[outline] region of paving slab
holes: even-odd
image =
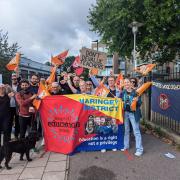
[[[49,159],[49,161],[66,161],[67,157],[67,155],[56,153],[51,153]]]
[[[44,171],[44,167],[37,167],[39,168],[35,167],[33,168],[25,168],[20,177],[18,178],[21,179],[29,179],[27,178],[31,179],[33,178],[37,179],[41,179]]]
[[[45,172],[43,175],[43,176],[42,180],[64,180],[65,178],[65,173],[63,172]]]
[[[45,172],[54,171],[65,171],[66,169],[66,161],[60,161],[58,162],[48,162],[46,168],[45,167]]]

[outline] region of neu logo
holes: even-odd
[[[160,94],[159,99],[158,97],[159,103],[159,105],[161,109],[165,110],[169,108],[170,107],[170,103],[167,95],[165,94]]]

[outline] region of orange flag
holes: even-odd
[[[110,91],[102,82],[100,84],[96,89],[94,94],[97,96],[99,96],[106,97]]]
[[[52,55],[51,59],[51,63],[54,65],[59,66],[63,64],[64,64],[65,60],[65,59],[67,56],[69,50],[65,50],[65,51],[54,57]]]
[[[157,65],[155,64],[146,64],[148,65],[143,65],[135,69],[135,71],[142,74],[143,75],[147,75],[151,70],[152,72],[152,69]]]
[[[93,75],[97,75],[98,73],[98,69],[97,68],[93,68],[92,67],[91,72]]]
[[[144,83],[141,87],[139,87],[136,91],[139,97],[140,96],[152,85],[152,82],[148,82]]]
[[[39,109],[41,102],[41,100],[47,96],[51,96],[50,95],[44,84],[41,82],[40,83],[38,91],[38,98],[33,100],[33,104],[37,111]]]
[[[122,88],[124,85],[124,78],[122,74],[120,73],[117,78],[116,81],[116,86],[119,88],[117,89],[122,89]]]
[[[140,87],[136,90],[137,96],[141,96],[152,84],[152,82],[147,82],[145,83]],[[131,109],[132,111],[136,111],[137,102],[137,98],[136,98],[132,101],[131,105]]]
[[[132,111],[136,111],[137,101],[136,97],[132,102],[131,105],[131,109]]]
[[[52,84],[50,83],[55,82],[56,73],[57,67],[58,66],[54,66],[51,70],[51,74],[50,75],[47,79],[46,82],[48,84]]]
[[[10,71],[12,71],[17,70],[20,62],[20,53],[16,53],[16,55],[6,66],[6,68]]]

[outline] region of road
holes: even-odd
[[[78,153],[70,157],[69,172],[68,180],[180,180],[180,152],[176,151],[172,146],[163,142],[155,137],[151,135],[143,134],[143,144],[145,151],[143,157],[135,157],[134,154],[135,149],[134,148],[134,142],[132,142],[132,147],[128,153],[117,151],[116,152],[110,151],[104,153],[98,152],[100,151],[94,152],[84,152]],[[175,155],[175,159],[166,158],[164,154],[169,152]]]

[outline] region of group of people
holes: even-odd
[[[10,87],[10,85],[0,85],[0,132],[4,132],[4,142],[11,140],[11,135],[13,124],[15,129],[14,135],[16,139],[25,137],[28,126],[32,128],[36,128],[41,135],[41,130],[42,130],[40,121],[38,121],[38,114],[32,104],[33,100],[37,98],[39,82],[45,83],[45,78],[40,78],[36,75],[32,75],[29,81],[25,79],[18,80],[17,74],[13,74],[11,78],[12,83]],[[124,78],[124,84],[123,89],[116,87],[116,78],[113,76],[109,76],[107,79],[107,86],[106,86],[109,90],[107,97],[117,98],[121,98],[124,103],[124,125],[125,129],[124,138],[124,147],[122,151],[129,149],[129,143],[130,125],[131,123],[134,134],[136,143],[136,150],[135,155],[140,157],[143,153],[142,139],[139,127],[139,123],[141,116],[140,108],[141,104],[141,98],[136,98],[136,91],[135,91],[138,86],[138,82],[136,78]],[[94,94],[96,89],[102,82],[98,81],[96,77],[90,71],[89,75],[89,79],[85,81],[84,76],[77,76],[73,74],[65,72],[61,73],[58,81],[52,83],[49,89],[49,93],[52,95],[77,94]],[[131,104],[134,99],[137,99],[137,107],[135,112],[131,108]]]

